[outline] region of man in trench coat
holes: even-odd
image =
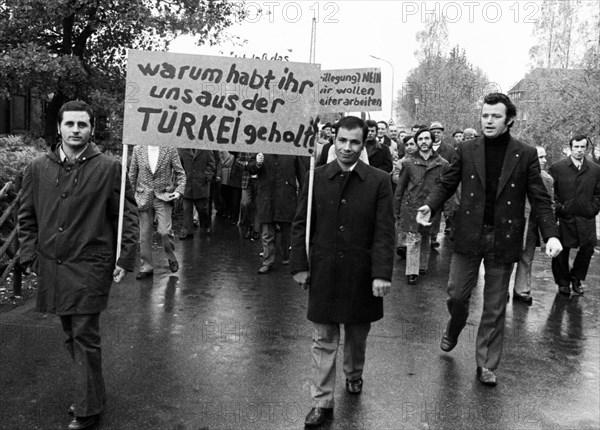
[[[58,314],[67,339],[66,347],[73,361],[74,402],[67,411],[74,416],[68,427],[72,430],[82,429],[92,426],[103,409],[105,401],[105,388],[102,373],[99,316],[106,307],[112,282],[120,282],[127,272],[134,270],[138,232],[137,208],[130,184],[126,181],[122,242],[120,257],[116,259],[117,231],[121,182],[121,166],[118,160],[102,153],[90,142],[94,127],[94,116],[90,107],[81,101],[71,101],[62,106],[58,114],[58,127],[61,143],[33,161],[25,170],[19,212],[19,231],[22,264],[38,275],[37,311]]]
[[[589,139],[583,135],[577,135],[570,140],[571,156],[552,164],[549,170],[554,182],[556,205],[556,213],[559,225],[560,238],[564,248],[563,252],[552,261],[553,276],[561,294],[569,295],[571,285],[574,293],[581,295],[584,293],[581,281],[585,280],[589,266],[597,241],[595,217],[600,210],[600,167],[586,158],[585,155],[589,147]],[[571,269],[569,269],[569,253],[571,248],[579,248]]]
[[[258,190],[256,201],[257,218],[260,225],[263,250],[262,257],[262,264],[258,271],[259,274],[266,274],[270,272],[275,262],[276,247],[279,242],[283,265],[289,264],[289,253],[291,230],[291,225],[297,206],[297,199],[298,189],[302,188],[306,175],[306,171],[300,156],[257,153],[250,161],[247,166],[247,170],[252,174],[257,174]]]
[[[340,120],[334,142],[337,159],[315,170],[312,205],[309,258],[305,250],[308,186],[304,187],[292,228],[291,272],[299,285],[309,290],[308,319],[313,322],[312,366],[313,372],[312,395],[315,405],[306,417],[305,426],[318,426],[333,415],[336,358],[340,336],[340,324],[344,325],[345,336],[344,349],[344,371],[346,378],[346,390],[353,395],[362,391],[362,373],[365,360],[366,341],[372,322],[383,318],[383,296],[389,292],[394,261],[394,219],[392,193],[389,174],[366,164],[359,160],[367,134],[367,126],[360,118],[349,116]]]

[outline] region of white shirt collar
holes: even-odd
[[[63,145],[61,143],[59,146],[59,156],[61,161],[69,161],[73,162],[79,158],[87,148],[89,144],[89,142],[87,145],[72,157],[72,159],[69,159],[63,149]]]

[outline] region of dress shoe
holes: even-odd
[[[263,265],[259,268],[258,273],[261,274],[266,274],[270,272],[271,270],[271,266],[267,265]]]
[[[477,369],[477,376],[479,381],[483,384],[489,386],[496,386],[497,384],[497,379],[495,374],[493,370],[487,368],[483,368],[478,366]]]
[[[530,295],[529,292],[525,292],[521,294],[517,293],[518,292],[513,292],[513,301],[521,301],[527,304],[532,304],[533,299]]]
[[[183,234],[179,236],[179,239],[183,241],[193,239],[193,234],[189,233],[191,234]]]
[[[362,378],[357,379],[359,380],[351,381],[347,379],[346,380],[346,391],[351,394],[360,394],[362,391],[363,382]]]
[[[584,291],[582,287],[581,283],[579,279],[573,276],[571,276],[571,279],[572,289],[575,294],[582,295],[584,294]]]
[[[179,270],[179,266],[178,261],[176,261],[168,260],[169,267],[171,272],[174,273],[178,271]]]
[[[418,278],[418,275],[414,275],[414,274],[412,275],[407,275],[407,284],[410,285],[416,285],[416,282]]]
[[[432,241],[431,244],[431,249],[434,250],[435,250],[440,247],[440,243],[436,241]]]
[[[570,286],[568,285],[559,285],[558,288],[558,292],[563,295],[568,295],[569,297],[571,292],[570,290]]]
[[[333,408],[329,408],[313,407],[307,415],[305,419],[305,427],[314,427],[322,425],[327,419],[331,419],[333,416]]]
[[[67,427],[70,430],[80,430],[88,428],[94,425],[97,421],[97,415],[91,415],[93,416],[81,417],[74,417]]]
[[[136,279],[139,280],[140,280],[152,277],[153,275],[153,271],[141,271],[136,275]]]
[[[457,338],[453,338],[448,335],[445,333],[442,337],[440,344],[440,348],[445,352],[449,352],[454,349],[457,344],[458,339]]]

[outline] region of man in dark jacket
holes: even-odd
[[[94,128],[94,117],[91,108],[83,102],[71,101],[62,106],[58,114],[58,127],[61,143],[47,154],[35,159],[25,170],[19,213],[19,230],[22,264],[38,275],[37,311],[59,314],[63,330],[67,336],[66,347],[72,358],[75,390],[74,402],[68,411],[75,416],[67,428],[73,430],[82,429],[93,425],[105,406],[105,388],[102,374],[99,323],[100,312],[106,308],[112,281],[119,283],[127,272],[134,269],[138,235],[137,208],[129,182],[125,179],[125,202],[123,222],[123,233],[120,256],[116,256],[121,180],[121,165],[117,160],[101,153],[90,141]]]
[[[195,206],[198,215],[200,228],[204,230],[207,235],[211,232],[211,219],[208,206],[209,190],[210,184],[216,169],[215,161],[213,151],[189,148],[179,148],[178,151],[182,166],[185,172],[186,179],[183,197],[183,230],[179,238],[185,240],[193,238],[194,225],[193,222],[193,210]]]
[[[258,187],[258,192],[256,204],[258,222],[260,223],[262,244],[263,245],[262,264],[258,271],[259,274],[266,274],[270,272],[275,262],[276,244],[280,245],[283,265],[289,265],[289,251],[291,231],[291,225],[297,206],[297,197],[298,191],[304,183],[306,172],[301,157],[290,155],[265,154],[259,153],[248,163],[247,168],[250,173],[257,175]]]
[[[349,116],[340,120],[334,144],[337,160],[315,170],[312,203],[309,260],[305,244],[308,200],[308,186],[304,188],[294,220],[292,238],[291,271],[296,282],[305,289],[309,288],[308,319],[313,322],[313,385],[311,390],[315,405],[306,417],[305,426],[320,425],[333,414],[336,358],[340,337],[340,324],[344,324],[345,337],[344,348],[344,371],[346,378],[346,390],[353,395],[362,391],[362,373],[365,359],[366,341],[372,322],[383,318],[383,296],[389,292],[394,261],[394,219],[391,187],[389,175],[359,160],[368,128],[360,118]]]
[[[392,157],[390,147],[379,141],[377,137],[378,133],[378,124],[372,120],[367,120],[366,123],[368,130],[368,132],[365,143],[365,147],[367,151],[369,163],[372,167],[375,167],[388,173],[392,173],[393,165]],[[388,140],[387,136],[385,136]]]
[[[597,240],[595,217],[600,212],[600,166],[588,160],[585,156],[589,146],[589,139],[583,135],[577,135],[570,140],[571,156],[554,163],[548,171],[554,180],[554,185],[556,205],[556,214],[558,219],[561,241],[564,247],[563,252],[552,261],[552,267],[554,278],[560,293],[570,295],[570,284],[575,294],[584,294],[581,282],[585,279]],[[569,271],[569,253],[571,248],[579,248],[571,269]]]
[[[416,221],[428,226],[431,214],[439,211],[446,200],[452,196],[460,183],[462,188],[460,204],[455,217],[455,246],[450,267],[447,307],[451,315],[440,345],[443,351],[450,352],[456,345],[460,334],[467,322],[471,292],[476,285],[482,259],[485,267],[484,304],[476,342],[476,356],[478,380],[485,385],[495,386],[497,381],[495,371],[500,361],[503,344],[506,304],[509,282],[514,263],[520,258],[525,225],[524,213],[526,196],[535,212],[542,235],[547,244],[546,251],[548,256],[555,257],[562,249],[558,236],[550,197],[543,183],[536,149],[511,137],[510,130],[516,115],[516,107],[505,94],[492,93],[485,96],[481,114],[481,122],[484,136],[464,143],[458,147],[457,155],[446,173],[419,210]]]
[[[408,285],[415,285],[418,277],[426,273],[431,249],[430,245],[431,227],[420,226],[415,219],[418,208],[423,204],[431,189],[436,185],[443,173],[447,170],[449,163],[438,154],[434,154],[432,150],[433,139],[429,129],[421,129],[416,134],[414,138],[419,149],[417,153],[407,156],[402,163],[402,167],[395,195],[395,202],[396,208],[401,208],[400,215],[400,230],[406,233],[406,273]]]

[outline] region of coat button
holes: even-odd
[[[343,258],[344,256],[343,252],[338,252],[338,256],[339,258]]]
[[[508,222],[510,224],[512,224],[512,220],[509,219]]]
[[[63,232],[64,231],[63,227],[59,227],[58,230],[58,232]]]
[[[510,238],[510,234],[507,234],[506,237],[508,240]]]
[[[340,179],[344,179],[345,177],[345,175],[344,174],[340,174]]]
[[[507,205],[511,205],[511,201],[509,201],[508,200]]]
[[[473,197],[474,195],[474,193],[470,193],[470,196]]]
[[[470,215],[470,211],[466,211],[466,215]]]
[[[56,262],[58,263],[56,264],[62,264],[62,260],[60,259],[59,258]]]
[[[342,206],[343,205],[347,204],[347,200],[346,199],[342,199],[341,202]]]
[[[511,183],[511,187],[513,187],[514,189],[515,185],[514,183],[513,183]]]
[[[72,171],[71,170],[71,167],[67,167],[66,170],[68,172]]]
[[[476,177],[473,175],[471,175],[471,179],[474,179]]]
[[[344,230],[345,232],[345,227],[344,226],[340,226],[339,229],[339,230],[343,232]]]
[[[517,157],[519,157],[519,154],[514,155]]]

